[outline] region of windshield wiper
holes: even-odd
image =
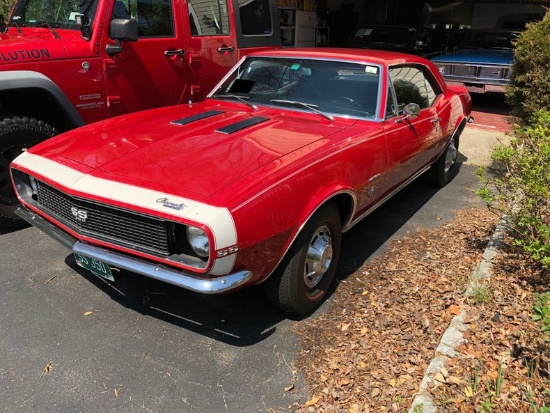
[[[58,34],[50,24],[51,23],[45,22],[44,21],[41,25],[41,27],[48,28],[54,36],[56,38],[60,38],[59,34]]]
[[[317,105],[310,104],[299,101],[290,100],[276,99],[275,99],[270,101],[270,103],[281,104],[285,104],[293,106],[297,106],[301,107],[306,108],[324,117],[332,122],[334,121],[334,117],[323,112],[319,110]]]
[[[16,21],[12,21],[14,22],[12,23],[15,28],[16,26],[16,28],[18,32],[18,34],[22,34],[23,33],[20,27]]]
[[[246,97],[232,94],[221,94],[219,95],[213,95],[212,98],[233,99],[235,99],[245,104],[250,107],[256,111],[259,110],[257,106],[247,101],[250,98]]]

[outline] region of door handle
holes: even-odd
[[[439,123],[442,119],[438,117],[431,120],[432,125],[433,124]]]
[[[220,53],[228,52],[232,52],[234,51],[234,47],[232,46],[223,46],[221,47],[220,47],[216,50]]]
[[[186,52],[182,49],[179,49],[175,50],[168,50],[164,51],[164,55],[168,57],[177,56],[183,56],[185,53]]]

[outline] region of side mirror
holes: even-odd
[[[111,20],[109,27],[109,38],[114,40],[117,42],[114,45],[110,44],[106,46],[106,54],[111,55],[117,54],[122,52],[122,48],[121,43],[123,41],[129,41],[129,42],[138,40],[138,28],[137,21],[133,19],[117,19],[119,18]]]
[[[403,109],[403,116],[396,120],[399,123],[403,122],[406,119],[414,119],[418,117],[421,110],[420,106],[418,104],[414,103],[410,103],[406,105],[405,105]]]

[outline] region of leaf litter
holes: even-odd
[[[303,404],[290,406],[290,410],[297,412],[408,412],[427,367],[435,354],[435,349],[453,317],[465,310],[468,329],[465,333],[466,342],[457,348],[458,356],[449,360],[445,368],[431,377],[440,383],[430,389],[431,396],[441,412],[539,412],[533,408],[550,405],[549,376],[550,350],[541,330],[532,320],[533,293],[548,288],[548,280],[541,277],[540,269],[529,267],[522,256],[510,247],[498,254],[489,284],[484,287],[487,297],[485,301],[463,295],[468,283],[495,229],[499,218],[483,207],[459,212],[454,220],[435,229],[418,231],[392,241],[384,254],[369,261],[339,284],[331,298],[332,304],[326,312],[299,324],[296,328],[303,344],[297,361],[306,377],[310,398]]]

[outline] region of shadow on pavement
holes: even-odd
[[[276,309],[267,301],[261,285],[222,295],[205,295],[192,292],[152,279],[124,271],[115,276],[117,282],[111,283],[77,266],[71,253],[65,260],[66,264],[121,305],[141,314],[150,316],[233,346],[244,347],[253,345],[264,340],[276,331],[277,324],[286,319],[299,320],[299,317],[294,317]],[[350,276],[390,238],[437,193],[439,189],[431,186],[422,175],[344,235],[341,255],[336,277],[340,281]],[[458,162],[457,174],[463,163]],[[324,306],[315,311],[322,312]]]

